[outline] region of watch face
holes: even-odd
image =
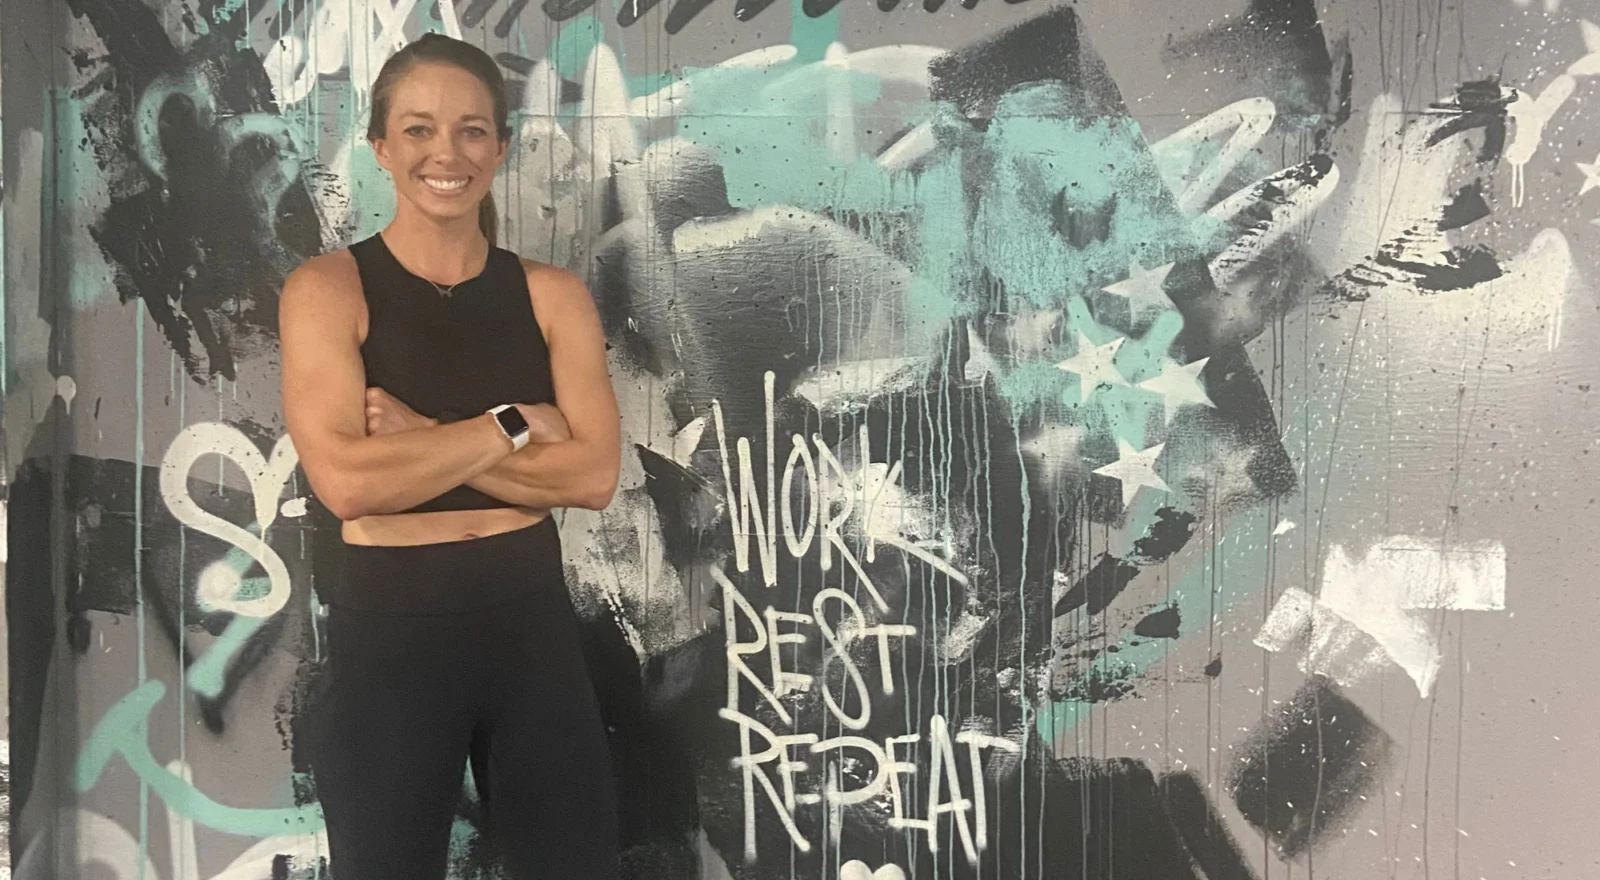
[[[510,436],[516,436],[525,433],[529,430],[529,426],[525,418],[516,407],[509,407],[496,413],[496,417],[504,431]]]

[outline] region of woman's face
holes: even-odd
[[[468,216],[475,218],[479,203],[487,193],[497,169],[506,154],[507,143],[499,139],[493,116],[493,101],[488,89],[476,76],[452,64],[424,63],[416,65],[392,87],[384,138],[372,141],[378,163],[392,175],[399,195],[434,220],[445,221]]]

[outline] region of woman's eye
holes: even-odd
[[[475,126],[471,126],[466,129],[467,134],[472,137],[482,137],[487,133],[485,129]]]
[[[406,131],[408,135],[415,137],[425,137],[428,133],[427,127],[419,125],[409,127]]]

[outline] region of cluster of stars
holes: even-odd
[[[1057,368],[1077,376],[1079,402],[1084,403],[1100,388],[1132,385],[1114,363],[1115,355],[1127,338],[1119,337],[1097,346],[1081,330],[1076,332],[1075,354],[1056,364]],[[1180,407],[1186,405],[1214,406],[1199,376],[1210,358],[1203,358],[1189,364],[1180,364],[1164,357],[1160,373],[1133,386],[1163,397],[1167,423],[1171,421]],[[1097,469],[1092,473],[1118,480],[1121,484],[1124,507],[1130,505],[1142,486],[1164,492],[1171,490],[1155,471],[1156,463],[1165,446],[1164,441],[1139,450],[1122,438],[1118,438],[1118,459]],[[1130,266],[1128,278],[1102,289],[1125,299],[1135,320],[1150,311],[1166,311],[1174,306],[1162,289],[1172,263],[1148,270],[1135,261]]]

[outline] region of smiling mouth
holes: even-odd
[[[470,182],[471,177],[450,177],[422,176],[421,180],[431,191],[443,195],[453,195],[465,190]]]

